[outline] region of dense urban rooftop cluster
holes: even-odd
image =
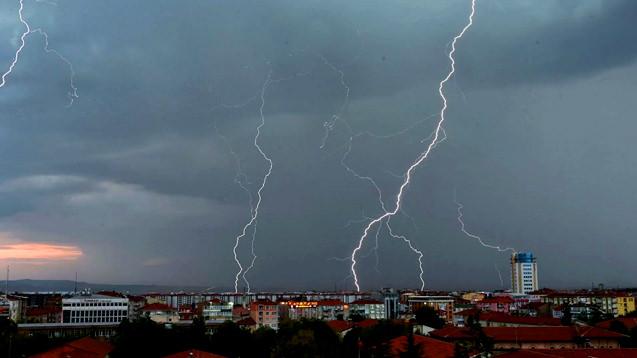
[[[52,352],[96,349],[101,357],[105,351],[117,353],[127,326],[138,325],[133,331],[160,327],[154,334],[182,334],[181,342],[187,342],[195,326],[205,342],[228,330],[240,334],[260,336],[266,330],[275,335],[287,334],[308,324],[312,330],[328,330],[344,345],[356,336],[358,343],[350,346],[350,352],[372,357],[374,348],[383,347],[383,356],[403,357],[405,352],[420,352],[415,356],[440,357],[496,356],[513,357],[637,357],[637,328],[636,291],[599,289],[568,291],[542,289],[527,293],[501,292],[427,292],[408,290],[383,289],[377,292],[325,292],[193,293],[179,292],[132,295],[113,291],[62,293],[15,293],[6,295],[0,302],[0,315],[6,322],[15,322],[15,336],[24,340],[47,337],[49,342],[60,342],[60,346],[50,347]],[[217,356],[237,356],[242,355],[227,348],[200,344],[195,347],[174,346],[183,350],[204,348]],[[271,356],[278,349],[270,346]],[[180,354],[175,350],[160,353]],[[197,352],[204,357],[205,349]]]

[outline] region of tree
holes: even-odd
[[[572,316],[571,312],[570,305],[566,305],[563,310],[563,314],[561,318],[560,317],[561,324],[565,326],[569,326],[572,325]]]
[[[266,358],[271,357],[272,353],[276,347],[277,339],[277,332],[272,329],[268,327],[262,327],[253,332],[252,337],[253,342],[252,347],[251,357]]]
[[[618,320],[614,320],[610,322],[609,326],[609,330],[612,331],[622,334],[626,334],[626,336],[629,332],[628,328],[620,321]]]
[[[626,347],[630,347],[633,348],[637,347],[637,327],[633,327],[629,332],[629,338],[625,343]]]
[[[273,357],[336,357],[340,356],[341,347],[338,335],[323,321],[312,319],[302,319],[298,321],[284,320],[279,326],[279,330],[277,334],[278,343],[276,348],[273,353]]]
[[[17,326],[15,322],[8,318],[0,318],[0,356],[3,356],[5,353],[10,356],[15,350],[13,346],[14,342],[17,332]]]
[[[421,356],[422,347],[420,345],[415,343],[414,339],[414,335],[411,329],[407,336],[407,344],[406,351],[401,353],[400,354],[400,358],[420,358]]]
[[[163,325],[156,323],[148,318],[144,317],[131,322],[125,319],[120,323],[113,341],[115,348],[111,355],[116,357],[160,356],[165,353],[168,353],[171,342],[165,331]]]
[[[479,313],[473,317],[469,317],[467,322],[471,336],[474,338],[472,348],[476,351],[489,355],[493,349],[493,340],[485,334],[479,322]]]
[[[189,328],[187,336],[188,340],[192,343],[191,346],[193,348],[204,348],[207,344],[208,338],[206,335],[206,331],[205,320],[202,318],[197,316],[193,318],[192,323]]]
[[[250,332],[240,327],[235,323],[231,321],[226,321],[219,326],[213,334],[211,338],[209,351],[230,357],[248,357],[250,352],[251,340],[252,336]]]
[[[469,345],[465,342],[456,342],[454,345],[454,358],[469,358],[470,356],[470,345]]]
[[[363,329],[360,334],[361,356],[384,357],[388,355],[389,349],[388,341],[397,337],[407,335],[411,327],[404,324],[399,324],[389,320],[380,320],[376,325]]]
[[[349,315],[349,319],[353,322],[359,322],[364,320],[366,318],[362,315],[357,313],[354,313]]]
[[[417,324],[421,325],[425,325],[437,329],[442,328],[445,324],[445,320],[442,319],[434,308],[426,305],[422,305],[415,313],[415,317]]]

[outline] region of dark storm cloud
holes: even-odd
[[[346,162],[360,174],[373,176],[384,191],[388,205],[401,179],[396,177],[419,151],[434,122],[426,117],[440,108],[436,85],[449,66],[445,53],[448,42],[467,20],[469,1],[363,1],[134,2],[122,0],[90,3],[68,0],[54,6],[26,1],[26,15],[33,25],[48,30],[52,46],[74,62],[80,98],[67,110],[68,72],[59,59],[43,53],[41,37],[31,36],[18,66],[0,96],[0,230],[26,241],[66,243],[79,246],[85,255],[73,264],[47,271],[24,267],[24,275],[67,275],[78,269],[98,281],[165,281],[228,286],[234,277],[233,241],[249,214],[247,196],[234,182],[236,164],[232,151],[238,155],[253,192],[266,166],[251,144],[259,118],[260,90],[270,70],[274,81],[265,93],[262,145],[274,161],[274,172],[265,191],[256,245],[259,258],[251,277],[258,287],[350,287],[347,263],[329,258],[348,256],[361,230],[360,218],[380,213],[374,188],[350,175],[340,164],[350,134],[339,121],[321,150],[325,122],[341,111],[345,96],[338,69],[351,89],[349,104],[341,114],[356,132],[397,133],[408,127],[413,129],[395,137],[357,136]],[[606,134],[601,123],[611,123],[615,132],[630,132],[631,100],[615,93],[634,93],[636,44],[628,40],[636,8],[634,1],[535,1],[503,2],[479,0],[475,25],[458,46],[458,75],[449,85],[449,139],[418,173],[401,216],[395,219],[396,230],[409,235],[425,253],[425,278],[431,287],[456,287],[469,281],[486,286],[495,284],[494,261],[506,271],[506,257],[480,248],[458,232],[452,198],[454,187],[465,204],[468,225],[495,242],[533,250],[541,257],[548,283],[568,284],[558,273],[563,252],[572,252],[574,261],[591,259],[599,236],[621,247],[634,228],[624,214],[637,208],[623,193],[634,193],[631,138]],[[381,231],[378,274],[373,253],[360,261],[364,287],[377,285],[412,286],[418,281],[414,255]],[[16,5],[6,1],[0,8],[0,59],[11,59],[21,28],[15,20]],[[576,263],[569,266],[575,283],[591,279],[628,283],[628,274],[620,277],[609,270],[591,273]],[[621,262],[628,259],[624,252],[609,251],[603,260]],[[289,267],[305,267],[303,277]],[[601,137],[606,145],[590,145]],[[604,211],[589,202],[602,202]]]

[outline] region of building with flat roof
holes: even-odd
[[[407,298],[407,303],[410,311],[413,315],[419,309],[424,306],[428,306],[437,311],[440,318],[445,320],[448,324],[453,322],[454,305],[455,301],[453,297],[446,295],[447,296],[429,295],[409,295]]]
[[[385,319],[386,317],[385,306],[384,302],[376,300],[370,299],[362,299],[354,301],[350,304],[349,315],[359,315],[367,319]]]
[[[129,308],[129,302],[128,298],[93,294],[81,294],[62,299],[62,323],[120,323],[124,318],[128,318]]]
[[[278,322],[279,318],[278,313],[278,304],[269,300],[255,300],[250,305],[250,316],[256,323],[257,327],[268,327],[274,329],[278,329]]]
[[[537,258],[530,252],[517,252],[512,254],[511,259],[511,286],[513,293],[522,294],[526,294],[530,292],[535,291],[539,288],[538,281]]]
[[[224,302],[218,299],[214,299],[200,304],[201,310],[201,315],[205,321],[210,321],[221,322],[228,321],[233,319],[233,302]]]

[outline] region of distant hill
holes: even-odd
[[[182,286],[160,285],[113,284],[104,284],[81,282],[77,282],[77,291],[89,289],[94,292],[105,290],[110,290],[127,293],[138,294],[153,292],[199,292],[207,288],[202,286]],[[9,280],[9,292],[70,292],[74,290],[75,285],[75,281],[69,280],[41,280],[24,279],[20,280]],[[4,282],[0,282],[0,291],[4,291]],[[215,288],[215,290],[226,291],[228,288]]]

